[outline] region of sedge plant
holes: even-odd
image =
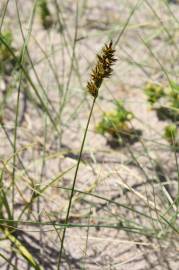
[[[92,70],[89,81],[87,83],[87,87],[86,87],[89,93],[93,98],[93,100],[89,114],[87,122],[82,141],[79,155],[75,172],[71,190],[68,206],[66,215],[65,220],[65,225],[66,225],[63,230],[61,240],[61,246],[59,254],[58,267],[58,269],[60,269],[63,252],[63,249],[66,231],[67,226],[70,214],[70,212],[72,205],[72,201],[75,189],[76,182],[80,164],[83,150],[86,138],[89,125],[93,111],[96,100],[98,96],[99,90],[105,78],[109,78],[111,75],[113,70],[112,67],[116,60],[114,56],[115,50],[113,47],[113,42],[111,41],[110,40],[109,44],[105,44],[105,45],[102,49],[102,51],[98,54],[97,55],[97,61],[96,66]]]

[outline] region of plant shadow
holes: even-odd
[[[127,145],[132,145],[139,141],[142,135],[142,131],[139,129],[130,129],[130,132],[119,132],[121,133],[115,136],[111,136],[111,137],[107,139],[107,145],[108,145],[113,149],[119,148],[123,148]]]

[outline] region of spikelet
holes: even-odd
[[[112,40],[109,44],[108,46],[106,43],[100,54],[97,55],[97,61],[96,65],[94,69],[92,69],[91,76],[90,74],[91,78],[88,82],[87,85],[88,92],[95,98],[98,96],[98,92],[104,78],[109,78],[111,75],[113,70],[112,67],[116,60],[114,57],[114,53],[115,51],[112,46],[113,45]]]

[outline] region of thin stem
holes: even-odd
[[[66,216],[65,220],[65,224],[67,224],[69,219],[70,212],[72,204],[72,199],[74,194],[76,181],[78,173],[79,167],[81,160],[83,150],[85,142],[88,129],[92,114],[94,106],[96,99],[95,97],[93,100],[93,102],[89,115],[87,123],[84,134],[81,146],[79,155],[78,160],[74,177],[71,192],[68,207]],[[60,268],[62,257],[63,248],[64,242],[66,231],[66,226],[63,231],[61,242],[61,247],[59,256],[57,269],[59,270]]]
[[[21,71],[20,78],[18,89],[16,104],[15,121],[14,133],[13,148],[13,164],[12,181],[12,216],[14,215],[14,211],[15,195],[15,181],[16,165],[16,158],[17,136],[18,120],[19,111],[20,99],[20,93],[22,77],[22,73]]]
[[[0,28],[0,32],[1,34],[3,24],[5,17],[8,5],[9,1],[10,0],[7,0],[5,4],[4,9],[2,12],[1,17]]]

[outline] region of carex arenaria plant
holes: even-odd
[[[93,102],[89,115],[84,133],[79,155],[76,168],[74,177],[71,189],[71,192],[68,205],[65,221],[64,227],[61,239],[61,246],[59,255],[58,266],[58,270],[59,268],[60,270],[63,251],[63,246],[65,237],[66,229],[68,226],[70,211],[72,204],[72,200],[74,193],[76,181],[80,163],[83,150],[86,137],[89,125],[93,110],[96,99],[98,95],[99,89],[101,86],[104,78],[109,78],[111,75],[113,70],[112,67],[116,60],[114,57],[115,49],[113,48],[113,44],[111,40],[110,42],[107,46],[107,43],[99,54],[97,54],[97,61],[96,66],[92,70],[91,74],[90,79],[87,83],[87,87],[88,91],[93,97]]]
[[[91,79],[89,80],[87,84],[87,88],[89,92],[92,96],[96,98],[98,96],[98,92],[100,87],[102,83],[104,78],[109,78],[111,75],[113,70],[112,67],[116,60],[114,57],[115,50],[112,45],[113,45],[112,40],[109,44],[109,45],[106,44],[102,50],[100,54],[97,54],[97,61],[96,65],[94,69],[92,69],[91,75]]]

